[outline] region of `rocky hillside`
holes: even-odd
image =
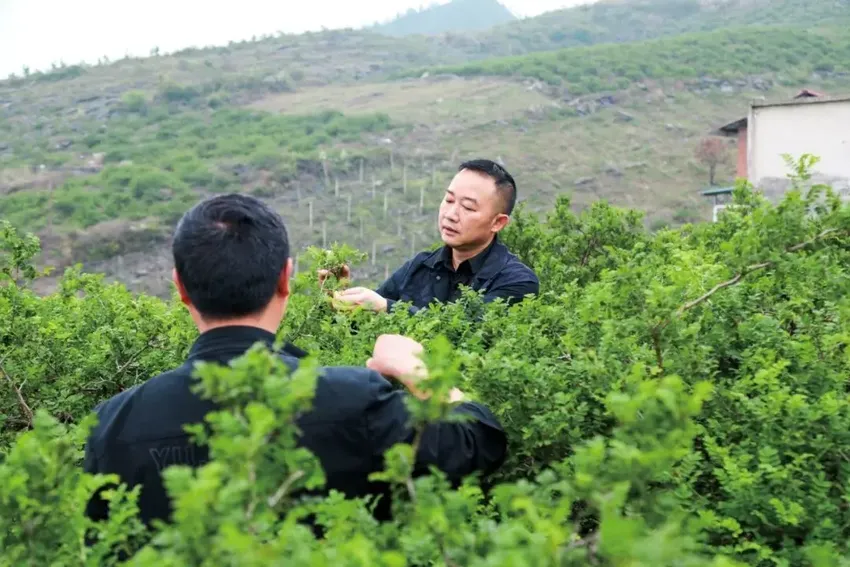
[[[478,53],[469,46],[469,36],[389,37],[372,32],[341,31],[271,38],[173,55],[64,68],[0,83],[0,216],[42,237],[46,251],[41,261],[62,268],[77,261],[141,290],[164,296],[170,292],[168,242],[175,218],[199,197],[223,191],[247,191],[266,198],[284,213],[297,249],[345,241],[370,254],[356,274],[363,282],[379,280],[413,251],[435,241],[434,210],[459,161],[481,155],[500,159],[518,177],[522,206],[543,212],[565,192],[579,209],[601,199],[644,210],[648,227],[708,219],[710,210],[697,194],[708,182],[707,169],[694,158],[695,146],[712,128],[740,115],[753,97],[786,98],[806,86],[838,95],[850,91],[850,32],[842,25],[798,28],[806,22],[794,0],[772,1],[773,13],[799,16],[794,25],[729,28],[619,44],[613,43],[488,60],[487,38],[510,37],[491,30],[479,35]],[[614,35],[618,23],[600,16],[631,6],[637,14],[665,14],[688,3],[677,0],[607,4],[567,11],[578,20],[589,12]],[[507,25],[533,45],[535,27],[559,14]],[[709,27],[725,23],[711,3],[700,3],[705,18],[688,17]],[[811,22],[818,22],[836,3],[812,2]],[[732,160],[717,168],[718,182],[732,180]],[[754,11],[762,2],[725,3],[729,10]],[[550,35],[569,28],[551,26]]]

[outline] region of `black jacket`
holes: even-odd
[[[397,301],[411,302],[410,312],[414,313],[436,300],[446,304],[460,297],[459,284],[467,285],[476,291],[483,290],[483,298],[486,303],[500,297],[511,303],[519,301],[529,294],[538,294],[539,282],[534,272],[520,261],[497,237],[490,246],[474,258],[464,262],[454,271],[452,264],[451,249],[445,246],[433,251],[422,251],[398,269],[375,291],[387,300],[387,311],[391,310]]]
[[[86,446],[84,468],[90,473],[115,473],[129,486],[142,485],[139,501],[141,519],[147,524],[155,518],[170,520],[171,508],[161,478],[163,468],[176,463],[198,466],[209,460],[207,447],[193,445],[183,429],[186,424],[201,423],[208,412],[217,408],[190,391],[192,365],[197,361],[213,361],[224,364],[243,353],[259,340],[271,346],[275,335],[254,327],[223,327],[206,332],[195,341],[186,363],[106,400],[95,409],[100,419]],[[407,393],[393,387],[389,381],[376,372],[360,367],[329,367],[321,369],[311,410],[299,419],[300,445],[312,451],[320,460],[327,479],[326,489],[336,489],[350,497],[388,493],[386,486],[368,481],[367,475],[382,468],[384,451],[397,442],[413,442],[413,431],[407,424],[408,412],[404,402]],[[488,409],[476,403],[463,403],[456,410],[473,416],[474,420],[457,423],[432,424],[423,435],[417,458],[417,468],[424,473],[429,465],[435,465],[455,481],[472,472],[493,473],[502,463],[506,454],[506,436],[498,421]],[[279,356],[294,370],[305,353],[288,345]],[[88,514],[94,519],[104,519],[107,514],[106,503],[96,496],[88,505]],[[375,515],[381,521],[389,518],[388,498],[382,498]]]

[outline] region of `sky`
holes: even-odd
[[[432,4],[431,0],[149,0],[129,3],[116,0],[0,0],[0,78],[15,72],[20,75],[24,64],[32,70],[49,69],[52,62],[64,61],[68,65],[82,62],[93,63],[104,54],[114,61],[126,55],[146,56],[155,45],[164,53],[192,46],[222,45],[231,40],[237,41],[275,32],[295,33],[326,28],[358,27],[388,20],[410,8],[419,8]],[[501,0],[517,17],[531,17],[547,11],[586,3],[590,0]]]

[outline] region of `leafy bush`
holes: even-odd
[[[121,104],[128,112],[143,113],[145,112],[148,106],[148,99],[144,92],[138,91],[127,91],[121,97]]]
[[[539,272],[543,288],[539,297],[514,306],[484,304],[469,291],[460,302],[411,316],[403,308],[390,314],[332,311],[311,267],[296,277],[294,295],[279,334],[313,353],[306,366],[286,381],[284,367],[260,349],[249,353],[230,368],[207,367],[200,370],[200,392],[221,402],[222,410],[209,418],[214,459],[199,470],[168,468],[168,487],[177,504],[176,522],[144,535],[132,519],[134,493],[116,492],[111,524],[95,528],[82,516],[83,502],[104,479],[90,477],[75,469],[87,414],[97,402],[180,362],[196,332],[178,303],[131,295],[122,287],[70,269],[57,293],[40,299],[28,287],[27,259],[34,250],[8,229],[3,243],[18,270],[0,286],[1,446],[7,447],[0,463],[0,544],[5,564],[114,564],[119,550],[138,550],[131,562],[141,565],[258,565],[278,561],[322,565],[813,565],[850,565],[850,514],[845,503],[850,470],[844,449],[850,441],[848,264],[850,260],[850,209],[822,187],[793,190],[775,207],[741,184],[735,191],[735,206],[719,222],[646,233],[637,214],[599,204],[575,216],[564,198],[544,222],[521,212],[504,239]],[[402,332],[424,342],[436,390],[456,384],[491,407],[508,430],[511,456],[496,478],[450,489],[438,474],[410,479],[409,447],[393,447],[383,477],[397,487],[394,521],[376,525],[363,502],[342,500],[338,494],[302,500],[300,490],[323,483],[314,461],[294,448],[294,431],[284,425],[310,400],[314,363],[363,365],[378,333]],[[337,246],[329,254],[311,254],[317,264],[333,269],[352,251]],[[441,406],[414,404],[418,422],[440,413]],[[300,520],[312,514],[326,531],[321,541]]]

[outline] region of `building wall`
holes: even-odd
[[[750,150],[747,161],[749,180],[771,200],[779,199],[790,183],[786,176],[791,173],[781,154],[790,154],[795,161],[805,152],[821,158],[813,169],[812,183],[829,183],[846,198],[850,200],[850,100],[842,101],[801,102],[797,104],[760,107],[751,108],[748,123],[747,144]]]
[[[747,178],[748,172],[747,164],[748,158],[747,150],[748,136],[747,127],[741,127],[738,131],[737,148],[736,178]]]

